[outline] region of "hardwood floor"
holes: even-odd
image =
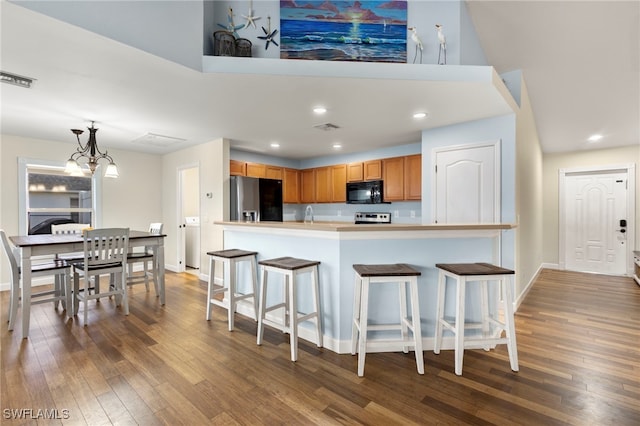
[[[264,345],[256,346],[256,323],[237,314],[235,332],[227,332],[226,313],[215,306],[212,321],[205,321],[206,284],[187,274],[167,274],[167,306],[159,307],[153,291],[146,293],[142,285],[130,291],[130,316],[124,317],[108,298],[90,306],[88,327],[83,326],[81,316],[69,322],[49,304],[33,306],[30,338],[24,341],[19,330],[13,333],[6,331],[7,291],[0,296],[2,306],[0,391],[3,424],[41,424],[46,416],[59,418],[51,423],[100,425],[105,424],[221,424],[385,424],[507,424],[640,425],[640,287],[630,278],[543,270],[515,316],[521,371],[511,372],[504,344],[492,352],[466,350],[463,377],[454,376],[452,351],[425,352],[425,376],[417,375],[413,353],[367,354],[365,378],[357,378],[357,357],[332,353],[301,340],[299,362],[291,363],[287,336],[266,327]]]

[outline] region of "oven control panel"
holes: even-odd
[[[356,212],[355,215],[355,224],[374,224],[378,223],[382,224],[387,223],[391,223],[391,213],[369,212]]]

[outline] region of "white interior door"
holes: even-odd
[[[435,175],[433,213],[436,223],[498,223],[500,219],[500,147],[499,141],[491,144],[469,145],[443,148],[434,150]]]
[[[605,171],[601,172],[568,173],[564,177],[564,223],[559,224],[564,228],[565,238],[565,268],[571,270],[622,275],[626,273],[628,226],[625,222],[632,219],[627,217],[628,187],[628,173],[624,171]]]

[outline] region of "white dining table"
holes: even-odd
[[[31,300],[31,277],[32,257],[75,252],[84,252],[82,234],[43,234],[41,235],[11,236],[10,241],[21,250],[21,272],[22,322],[23,339],[28,337],[30,320],[30,303],[26,302]],[[158,294],[161,305],[165,305],[165,280],[164,239],[167,234],[153,234],[149,232],[131,230],[129,237],[129,247],[149,247],[153,252],[158,263]]]

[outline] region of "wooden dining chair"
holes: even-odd
[[[158,262],[151,247],[144,247],[144,251],[137,252],[133,251],[128,254],[127,259],[128,268],[127,281],[127,285],[132,285],[142,283],[144,283],[148,293],[149,289],[149,278],[152,278],[155,290],[157,295],[159,294],[158,290]],[[163,228],[163,223],[151,223],[149,229],[149,233],[156,235],[162,234]],[[141,262],[143,269],[143,276],[134,276],[133,273],[134,265]]]
[[[55,224],[51,225],[51,234],[54,235],[77,235],[81,234],[84,229],[90,229],[91,224],[66,223],[68,224]],[[71,264],[84,261],[84,253],[80,252],[73,252],[75,253],[56,254],[56,259],[64,260]],[[99,276],[92,277],[92,283],[89,287],[90,292],[99,292],[100,283]]]
[[[103,296],[115,296],[116,305],[122,305],[125,315],[129,314],[126,286],[126,272],[127,256],[129,245],[129,228],[104,228],[84,231],[83,236],[84,258],[82,262],[73,264],[74,278],[74,312],[78,313],[79,301],[84,303],[84,325],[87,326],[88,312],[88,300],[97,299]],[[95,294],[89,294],[89,277],[108,273],[114,277],[114,285],[109,287],[109,291],[99,293],[97,288]],[[82,275],[84,279],[84,291],[80,292],[79,280]]]
[[[32,292],[31,297],[30,304],[38,304],[52,302],[57,309],[59,303],[62,303],[63,308],[67,310],[67,317],[73,316],[73,304],[71,298],[71,290],[70,265],[66,262],[62,260],[54,260],[33,265],[31,269],[31,277],[54,276],[54,289],[37,292]],[[20,287],[21,269],[20,265],[21,261],[19,249],[11,246],[4,230],[0,230],[0,238],[5,254],[10,266],[11,276],[8,325],[8,330],[13,330],[17,316],[17,312],[20,301]],[[23,285],[31,285],[31,283],[23,283]]]

